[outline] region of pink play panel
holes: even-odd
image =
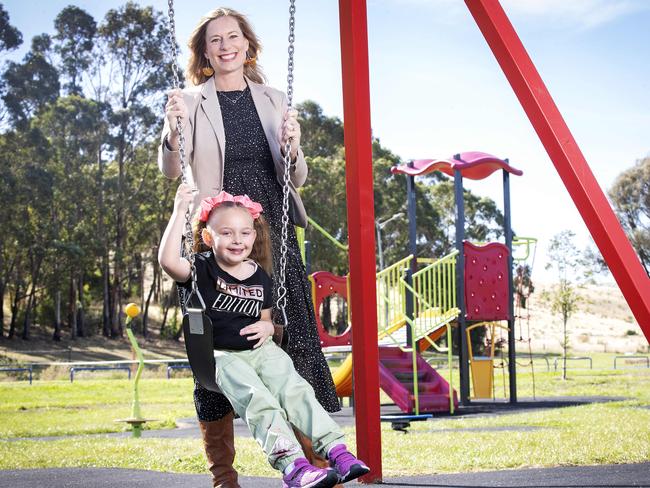
[[[484,246],[477,246],[464,240],[465,271],[464,276],[465,288],[466,320],[474,321],[509,320],[509,297],[508,274],[508,260],[509,252],[507,247],[500,243],[490,243]]]

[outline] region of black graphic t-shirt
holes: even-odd
[[[220,268],[215,259],[212,251],[195,254],[195,263],[198,288],[205,303],[207,316],[211,319],[213,326],[214,349],[243,350],[252,349],[257,340],[249,341],[246,336],[240,336],[241,329],[260,320],[262,309],[272,308],[272,280],[260,265],[255,264],[256,270],[250,277],[244,280],[240,280]],[[178,285],[191,291],[191,279],[184,283],[178,283]]]

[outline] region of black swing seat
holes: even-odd
[[[195,377],[199,384],[208,390],[215,392],[221,392],[216,382],[215,371],[215,365],[213,341],[213,327],[210,320],[201,309],[187,308],[182,324],[186,350],[190,366]]]

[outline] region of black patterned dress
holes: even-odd
[[[277,290],[279,273],[282,207],[282,189],[276,178],[271,151],[249,89],[241,91],[218,92],[225,133],[225,154],[223,190],[234,195],[245,194],[262,205],[264,215],[270,227],[274,268],[274,303]],[[288,249],[286,273],[288,331],[290,336],[287,352],[292,359],[297,372],[311,384],[319,401],[327,411],[334,412],[340,410],[329,368],[320,348],[311,295],[311,287],[303,265],[293,225],[289,224]],[[209,421],[218,420],[233,409],[225,396],[207,390],[195,383],[194,397],[198,420]],[[274,309],[274,320],[283,323],[280,311]]]

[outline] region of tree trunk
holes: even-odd
[[[124,119],[120,125],[120,132],[118,136],[118,152],[117,156],[118,170],[116,207],[116,223],[115,242],[113,288],[112,292],[113,300],[111,310],[113,314],[111,325],[111,337],[122,337],[121,308],[122,288],[123,256],[125,240],[125,226],[124,203],[125,197],[124,193],[125,179],[125,152],[126,122]],[[126,103],[124,100],[122,106],[126,109]]]
[[[650,256],[648,256],[646,252],[640,246],[636,249],[638,249],[638,254],[645,272],[650,276]]]
[[[142,324],[142,329],[143,327],[142,333],[145,338],[148,336],[148,315],[150,303],[154,294],[154,290],[156,289],[157,283],[156,284],[157,276],[156,274],[154,270],[153,276],[153,278],[145,304],[144,308]],[[155,265],[154,263],[154,269],[155,271]]]
[[[67,319],[70,330],[71,338],[73,340],[75,340],[77,336],[77,323],[76,304],[77,300],[76,293],[76,285],[74,277],[74,272],[71,271],[69,278],[68,289],[68,308]]]
[[[0,337],[4,337],[4,304],[5,294],[7,291],[7,286],[10,282],[17,260],[16,256],[12,259],[10,264],[6,266],[6,262],[4,258],[4,251],[0,249],[0,270],[2,270],[0,277]]]
[[[563,377],[562,375],[563,380],[567,380],[567,348],[568,344],[567,331],[567,327],[568,317],[565,313],[563,316]]]
[[[19,305],[21,299],[20,294],[21,291],[19,282],[17,282],[14,297],[11,308],[11,318],[9,330],[8,338],[12,339],[15,335],[16,328],[18,315]]]
[[[157,248],[154,248],[153,253],[153,264],[152,262],[153,268],[152,267],[153,275],[153,281],[156,285],[153,298],[154,303],[160,303],[162,294],[161,291],[161,281],[163,281],[159,278],[160,272],[160,268],[157,261],[157,256],[158,252]]]
[[[165,296],[162,302],[163,308],[163,316],[161,325],[160,330],[160,336],[163,337],[169,311],[176,299],[177,301],[176,285],[174,284],[171,289],[169,293]]]
[[[102,319],[102,332],[104,337],[110,337],[111,333],[111,300],[108,261],[108,257],[104,254],[102,257],[102,284],[103,288]]]
[[[85,316],[83,302],[84,275],[83,271],[80,271],[79,276],[77,280],[77,301],[78,299],[77,308],[77,314],[76,318],[77,330],[77,337],[85,337]]]
[[[3,280],[0,284],[0,338],[4,337],[4,297],[5,295],[6,285],[4,281]]]
[[[115,338],[122,337],[122,332],[123,332],[120,312],[122,308],[121,303],[121,286],[119,280],[119,272],[117,269],[117,262],[115,266],[116,267],[113,282],[113,287],[111,295],[112,296],[111,305],[111,338]]]
[[[27,298],[27,304],[26,306],[23,324],[23,331],[21,335],[23,340],[29,340],[31,331],[32,319],[35,297],[35,285],[33,282],[31,285],[31,290]]]
[[[36,295],[36,291],[40,270],[41,263],[43,258],[40,256],[34,256],[32,251],[30,249],[31,275],[31,290],[28,296],[28,298],[23,325],[22,339],[29,340],[30,336],[33,314],[35,306]]]
[[[97,152],[97,163],[98,167],[97,176],[98,200],[98,213],[97,226],[98,236],[102,236],[102,240],[101,263],[100,267],[102,286],[102,335],[109,338],[111,332],[110,295],[109,259],[108,240],[105,230],[104,219],[105,212],[103,179],[104,165],[102,158],[102,145],[100,142]]]
[[[178,341],[180,338],[182,334],[182,326],[178,327],[173,336],[174,340]],[[177,317],[178,311],[178,305],[175,305],[174,308],[174,317]]]
[[[61,292],[57,289],[55,293],[55,317],[54,330],[52,339],[58,343],[61,339]]]

